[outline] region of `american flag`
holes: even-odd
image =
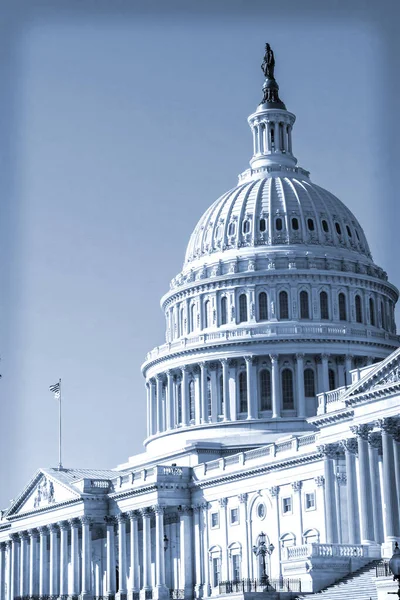
[[[55,384],[50,386],[49,388],[50,392],[54,393],[54,398],[59,401],[61,393],[61,389],[60,382],[58,382]]]

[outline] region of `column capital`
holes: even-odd
[[[7,549],[10,549],[12,544],[11,540],[7,540],[4,542]]]
[[[373,428],[373,426],[369,424],[363,424],[361,425],[352,426],[351,425],[350,430],[360,438],[364,440],[368,440],[368,437],[370,432]]]
[[[318,452],[322,454],[324,457],[331,458],[336,458],[341,454],[341,450],[339,444],[337,443],[329,443],[331,444],[326,444],[318,446],[317,448]]]
[[[199,374],[201,370],[198,364],[195,364],[192,369],[193,374],[197,375]]]
[[[344,357],[339,355],[339,356],[336,357],[336,364],[339,365],[344,365],[345,362]]]
[[[36,528],[32,528],[27,530],[28,535],[30,538],[37,539],[39,536],[39,532]]]
[[[221,358],[220,361],[221,365],[224,366],[229,366],[229,359],[227,358]]]
[[[341,473],[343,472],[336,474],[336,478],[339,486],[346,485],[347,481],[347,477],[346,473]]]
[[[293,481],[291,485],[294,492],[301,492],[302,486],[302,481],[298,480],[300,481]]]
[[[151,509],[148,507],[143,507],[139,509],[139,511],[143,519],[150,519],[151,515]]]
[[[237,360],[235,359],[228,359],[228,364],[230,368],[236,368],[237,366]]]
[[[58,533],[58,527],[56,523],[52,523],[48,525],[48,526],[50,533]]]
[[[173,369],[168,369],[166,372],[167,377],[169,378],[173,378],[174,374],[174,373]]]
[[[107,526],[114,526],[115,522],[116,524],[116,520],[115,516],[114,516],[106,515],[108,516],[104,516],[104,520]]]
[[[214,371],[218,370],[217,369],[217,362],[213,361],[215,362],[210,362],[209,365],[209,370]]]
[[[93,521],[93,520],[90,516],[86,515],[83,515],[79,517],[79,519],[82,525],[91,525]]]
[[[244,356],[244,357],[246,364],[248,364],[252,365],[253,363],[253,361],[255,357],[252,355],[248,355]]]
[[[71,528],[71,529],[75,529],[79,527],[80,523],[78,519],[76,518],[71,518],[73,519],[69,519],[68,522]]]
[[[29,537],[28,531],[22,531],[18,533],[19,536],[21,541],[24,540],[28,540],[30,536]]]
[[[120,513],[116,515],[116,521],[119,523],[126,523],[127,519],[127,515],[124,513]]]
[[[275,354],[271,354],[269,355],[270,359],[270,360],[272,364],[277,362],[279,357],[279,355]]]
[[[348,452],[353,454],[357,454],[358,452],[358,448],[357,439],[355,438],[348,438],[346,439],[341,441],[340,443],[344,450]]]
[[[352,360],[354,359],[354,355],[350,354],[346,354],[345,356],[345,360]]]
[[[182,373],[188,373],[190,369],[191,368],[187,365],[183,365],[182,367],[181,365],[181,369]]]
[[[164,373],[158,373],[155,375],[155,379],[159,382],[164,380]]]
[[[397,418],[393,417],[389,417],[382,419],[378,419],[375,424],[378,428],[387,433],[391,435],[396,435],[399,427],[399,421]]]
[[[225,498],[220,498],[218,502],[221,507],[226,507],[228,502],[228,500],[225,496]]]
[[[153,505],[152,508],[153,512],[157,515],[162,515],[165,513],[166,507],[165,505]]]
[[[189,515],[192,513],[192,509],[191,506],[185,505],[181,505],[179,506],[178,507],[178,513],[185,515]]]
[[[194,504],[196,505],[192,505],[192,509],[195,514],[199,513],[202,507],[202,505],[200,504]]]
[[[6,548],[6,542],[0,542],[0,552],[5,552]]]
[[[40,537],[44,537],[48,535],[49,531],[49,530],[48,526],[44,525],[45,526],[40,526],[37,528],[39,532],[40,536]]]
[[[239,501],[241,503],[246,503],[248,499],[248,493],[243,493],[238,495]]]
[[[65,521],[61,521],[57,522],[57,524],[60,530],[66,531],[69,530],[69,522],[64,520]]]
[[[297,361],[302,360],[304,359],[305,355],[304,353],[296,353],[296,356],[295,354]]]
[[[324,476],[320,475],[314,478],[314,481],[318,488],[319,487],[323,487],[325,483],[325,479]]]
[[[277,497],[279,495],[280,487],[278,486],[273,486],[269,488],[269,492],[270,496],[275,497]]]
[[[321,360],[324,361],[330,360],[329,359],[331,355],[328,353],[322,353],[321,356]]]
[[[381,432],[371,432],[368,437],[368,441],[371,446],[372,447],[377,449],[379,454],[383,453],[382,452],[382,437]]]
[[[138,519],[140,515],[140,511],[138,510],[131,510],[126,513],[130,520],[133,521]]]
[[[20,541],[19,532],[14,532],[9,535],[11,541],[14,542],[18,542]]]

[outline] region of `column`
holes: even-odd
[[[182,380],[181,389],[182,411],[182,426],[188,426],[189,422],[189,408],[188,404],[189,400],[188,387],[188,368],[186,365],[182,367]]]
[[[199,362],[200,370],[200,383],[201,405],[201,409],[202,423],[208,423],[208,408],[207,385],[207,368],[205,362]]]
[[[369,446],[368,444],[369,457],[372,505],[374,532],[374,540],[378,543],[383,543],[384,540],[382,528],[382,524],[383,518],[380,491],[380,484],[379,465],[378,452],[382,445],[380,433],[370,433],[368,437]]]
[[[68,592],[70,595],[77,596],[79,593],[79,527],[79,523],[78,519],[72,519],[68,521],[71,529],[71,573],[70,588]]]
[[[247,402],[248,414],[247,419],[255,419],[258,415],[256,411],[256,399],[254,394],[253,371],[253,356],[245,356],[246,365],[247,385]]]
[[[239,495],[239,500],[240,526],[243,532],[242,537],[244,541],[242,549],[242,578],[246,579],[250,579],[249,566],[249,548],[248,539],[249,531],[247,513],[247,509],[248,493],[243,493]]]
[[[115,529],[114,531],[115,518],[110,516],[105,516],[106,528],[106,548],[107,552],[106,559],[106,595],[113,596],[116,592],[116,580],[115,576],[116,572],[115,557]]]
[[[305,397],[304,390],[304,354],[299,353],[296,354],[297,364],[297,383],[298,399],[298,403],[297,416],[303,419],[306,415]]]
[[[155,513],[156,525],[156,542],[155,546],[156,562],[156,586],[153,592],[153,597],[155,600],[165,598],[165,599],[169,598],[169,591],[165,583],[165,561],[164,538],[164,517],[165,507],[160,505],[155,505],[153,509]]]
[[[275,147],[275,151],[280,151],[281,147],[280,146],[280,137],[279,124],[278,122],[274,122],[274,137]]]
[[[167,395],[166,418],[166,426],[167,430],[173,429],[175,420],[174,419],[174,378],[172,370],[167,370]]]
[[[10,595],[12,576],[12,543],[9,539],[6,543],[7,563],[7,567],[5,576],[5,580],[7,592],[6,600],[12,600],[11,596]]]
[[[161,374],[156,374],[156,387],[157,393],[156,391],[157,407],[157,433],[163,432],[163,378]]]
[[[211,595],[210,576],[209,546],[209,542],[208,513],[209,504],[206,502],[201,505],[202,511],[203,542],[203,560],[204,576],[203,597],[208,597]]]
[[[139,590],[139,545],[138,522],[138,518],[139,514],[138,511],[130,511],[128,514],[130,521],[130,588],[128,594],[128,600],[134,600],[135,596]]]
[[[297,523],[298,527],[296,534],[297,541],[296,542],[297,545],[303,545],[303,515],[301,497],[302,481],[296,481],[292,483],[293,497],[294,495],[293,504],[293,513],[298,515]]]
[[[156,385],[154,379],[149,379],[150,402],[150,421],[151,435],[155,435],[157,428],[157,417],[156,394]]]
[[[200,367],[196,364],[193,369],[194,379],[195,401],[195,411],[194,420],[196,425],[200,425],[201,421],[201,401],[200,378]]]
[[[180,588],[184,590],[184,597],[191,597],[193,592],[193,565],[192,556],[191,533],[191,508],[188,506],[182,506],[179,511],[180,515]]]
[[[275,550],[271,556],[271,571],[275,573],[279,573],[279,577],[282,577],[282,550],[280,540],[280,521],[279,498],[279,494],[280,490],[279,486],[274,486],[268,489],[272,504],[272,516],[273,514],[272,522],[275,526],[271,537],[275,542]],[[253,573],[253,559],[251,562],[252,567],[251,578],[257,577],[257,573]],[[252,547],[252,540],[250,540],[249,546]]]
[[[11,546],[11,574],[10,597],[12,599],[19,595],[19,559],[20,543],[20,539],[18,533],[14,533],[10,535],[12,545]]]
[[[146,396],[147,418],[147,437],[150,437],[152,434],[152,416],[151,397],[150,384],[147,380],[146,383]]]
[[[328,444],[318,448],[323,456],[324,462],[324,475],[325,487],[324,492],[326,523],[326,543],[338,543],[338,527],[336,513],[335,482],[334,461],[338,449],[336,444]]]
[[[225,359],[221,359],[222,372],[223,384],[223,392],[222,390],[223,398],[223,421],[230,421],[230,417],[229,394],[229,368],[228,359],[224,358]]]
[[[385,542],[394,542],[399,535],[398,530],[397,497],[395,484],[393,485],[394,462],[393,441],[392,434],[396,433],[397,429],[397,419],[389,418],[378,420],[378,424],[381,428],[382,434],[383,470],[384,511],[385,537]]]
[[[20,532],[19,536],[20,538],[20,577],[19,581],[20,585],[19,590],[19,596],[28,596],[29,586],[28,560],[29,559],[28,550],[28,541],[29,537],[27,532]]]
[[[322,543],[326,543],[326,509],[324,489],[325,485],[325,478],[321,475],[317,475],[314,479],[316,486],[316,505],[321,507],[322,505],[323,509],[321,516],[322,518],[321,525],[321,536],[320,540]]]
[[[48,537],[48,528],[45,526],[38,528],[40,536],[39,559],[39,596],[43,596],[48,595],[49,591],[48,582],[48,563],[47,565],[48,557],[47,545]]]
[[[226,582],[229,578],[229,562],[228,539],[227,516],[227,498],[219,498],[220,514],[221,543],[222,548],[221,575],[221,580]]]
[[[171,556],[172,564],[171,569],[172,589],[180,589],[179,570],[179,558],[180,554],[179,543],[178,527],[178,523],[175,519],[171,524]]]
[[[125,600],[127,593],[127,568],[126,545],[126,515],[122,513],[117,515],[119,544],[118,547],[119,573],[119,582],[117,598],[120,600]]]
[[[397,506],[397,512],[400,516],[400,442],[400,430],[399,426],[395,432],[394,431],[393,438],[393,451],[394,455],[395,477],[396,484]]]
[[[345,358],[345,377],[346,385],[349,386],[351,385],[351,376],[350,371],[351,371],[353,367],[352,362],[353,357],[350,355],[346,355]]]
[[[216,363],[210,363],[209,367],[211,380],[211,419],[213,423],[218,422],[218,400],[217,377],[217,368]]]
[[[237,418],[237,392],[236,377],[237,361],[233,359],[228,361],[229,371],[229,386],[230,408],[231,420],[236,422]]]
[[[357,435],[357,439],[359,462],[360,511],[361,513],[361,544],[371,544],[374,540],[374,528],[372,506],[370,471],[368,448],[368,436],[372,427],[368,425],[361,425],[359,426],[351,427],[351,431]]]
[[[58,596],[59,573],[58,572],[58,528],[56,524],[49,524],[50,536],[50,565],[49,572],[50,570],[49,585],[49,592],[50,596]]]
[[[69,523],[66,521],[62,521],[58,523],[60,531],[60,571],[59,588],[59,592],[60,596],[64,596],[68,595],[68,537]]]
[[[359,517],[359,507],[357,487],[356,468],[356,464],[357,442],[356,438],[350,438],[341,442],[345,452],[345,460],[347,480],[347,516],[349,536],[349,544],[360,544]]]
[[[279,381],[279,376],[278,355],[270,354],[271,366],[271,379],[272,407],[272,418],[281,418],[280,388]]]
[[[140,510],[142,516],[143,522],[143,586],[140,592],[140,596],[142,600],[145,600],[146,595],[146,591],[150,590],[152,589],[151,576],[151,525],[150,521],[151,515],[149,508],[144,508]]]
[[[6,543],[4,542],[0,542],[0,600],[6,600],[5,595],[5,582],[6,584],[5,578],[6,572],[5,568],[6,560]]]
[[[202,597],[202,562],[201,539],[201,529],[200,525],[201,513],[201,505],[193,505],[194,525],[194,548],[195,570],[195,587],[196,597]]]
[[[323,354],[321,355],[322,365],[322,382],[323,390],[324,392],[328,392],[330,388],[329,385],[329,369],[328,365],[329,355],[327,354]]]
[[[81,590],[81,600],[88,599],[88,600],[92,598],[91,561],[91,518],[88,516],[82,516],[80,519],[82,526],[82,567]]]

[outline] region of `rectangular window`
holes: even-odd
[[[218,586],[220,580],[219,563],[219,558],[214,557],[212,558],[213,574],[213,586],[214,588]]]
[[[232,508],[230,512],[230,522],[232,525],[239,524],[239,509],[237,508]]]
[[[288,514],[292,512],[292,497],[282,498],[282,510],[283,514]]]
[[[238,554],[233,554],[232,557],[232,572],[233,580],[237,582],[241,580],[241,575],[240,570],[241,572],[240,565],[240,555]]]
[[[314,510],[315,508],[315,493],[313,492],[309,493],[306,493],[305,496],[305,510]]]
[[[218,528],[219,526],[219,513],[217,512],[213,513],[211,513],[211,528]]]

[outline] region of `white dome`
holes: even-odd
[[[301,245],[310,246],[314,245],[343,248],[371,258],[370,252],[366,238],[360,224],[350,210],[333,194],[311,182],[302,169],[295,169],[301,173],[294,175],[274,172],[270,176],[248,181],[232,189],[219,198],[203,215],[192,233],[186,252],[184,269],[201,257],[235,248],[263,246],[263,252],[269,247],[284,247]]]

